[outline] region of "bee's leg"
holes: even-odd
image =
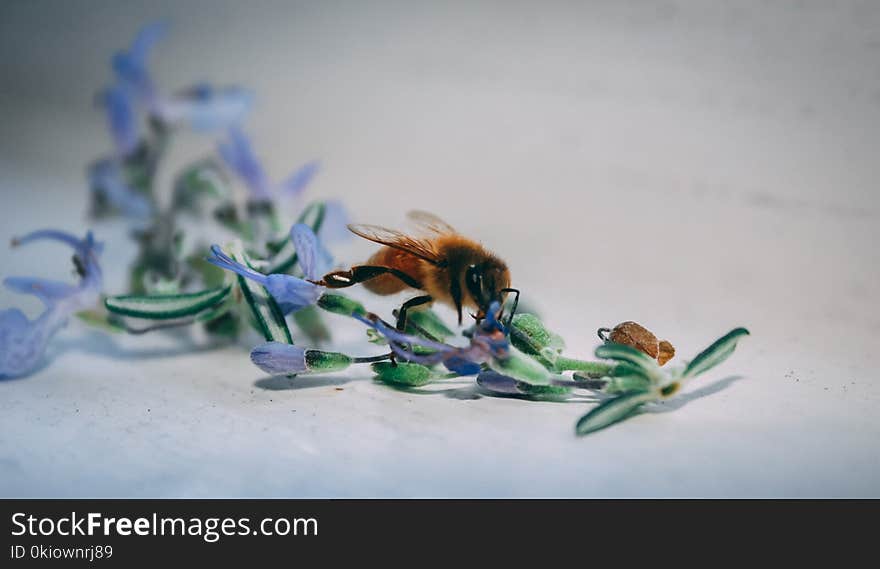
[[[417,280],[405,273],[397,269],[390,267],[370,265],[357,265],[348,270],[335,271],[327,274],[319,281],[315,281],[315,283],[329,288],[346,288],[372,279],[384,275],[389,274],[397,278],[411,288],[421,289],[421,283]]]
[[[405,331],[407,322],[407,310],[419,306],[432,302],[434,298],[429,295],[421,295],[423,296],[418,296],[406,301],[397,312],[396,330],[401,331]]]
[[[411,299],[402,304],[399,310],[395,311],[397,314],[396,329],[401,332],[404,332],[407,324],[407,310],[419,306],[432,302],[433,298],[429,295],[422,295]],[[410,352],[413,352],[413,344],[406,344],[405,349]],[[394,364],[396,367],[396,360]],[[402,344],[397,344],[402,346]]]

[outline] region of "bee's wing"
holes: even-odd
[[[407,217],[422,229],[437,235],[443,235],[456,234],[457,232],[452,226],[434,214],[420,210],[415,210],[408,212]]]
[[[389,247],[401,250],[434,264],[441,264],[442,260],[429,239],[421,239],[410,236],[402,232],[375,225],[359,224],[352,224],[348,225],[350,231],[363,238]]]

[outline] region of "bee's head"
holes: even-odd
[[[469,265],[465,272],[465,286],[475,305],[481,313],[485,314],[492,302],[496,301],[501,302],[505,291],[509,286],[510,280],[509,270],[504,263],[496,259],[489,259],[480,263]]]

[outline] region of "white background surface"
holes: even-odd
[[[342,375],[270,380],[249,363],[246,345],[215,348],[174,336],[109,339],[71,324],[54,341],[46,366],[31,377],[0,382],[0,495],[21,496],[880,496],[880,390],[875,369],[880,341],[877,158],[880,118],[880,10],[872,2],[796,3],[333,3],[148,3],[5,3],[0,9],[0,175],[2,240],[42,226],[85,230],[85,164],[108,149],[101,115],[90,106],[94,91],[110,77],[106,59],[146,21],[168,16],[175,33],[157,52],[155,74],[170,89],[201,79],[248,85],[259,98],[247,125],[272,177],[280,179],[309,158],[320,158],[325,168],[308,195],[344,198],[358,221],[398,225],[409,208],[431,209],[509,260],[517,286],[567,340],[572,355],[591,356],[597,327],[635,318],[673,342],[685,359],[736,325],[753,331],[731,358],[672,403],[587,438],[574,438],[573,425],[590,405],[484,398],[466,380],[408,392],[373,383],[366,368]],[[49,244],[0,252],[1,274],[69,277],[69,252]],[[106,246],[107,290],[120,294],[132,249],[119,225],[95,226]],[[205,153],[211,142],[191,134],[175,146],[175,165]],[[355,323],[336,318],[341,341],[352,347],[363,332]],[[354,241],[337,253],[343,262],[359,261],[373,248]],[[0,304],[37,312],[36,302],[3,291]],[[370,304],[389,312],[391,302]]]

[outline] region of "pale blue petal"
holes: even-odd
[[[306,366],[304,350],[294,345],[277,342],[268,342],[255,347],[252,351],[250,356],[252,362],[265,372],[274,375],[285,375],[302,373],[308,371]]]
[[[148,58],[154,46],[166,35],[168,27],[164,22],[158,22],[142,27],[128,51],[121,51],[115,54],[112,60],[112,67],[118,78],[144,101],[151,105],[155,102],[155,90],[148,69]]]
[[[85,249],[86,243],[74,235],[63,231],[47,229],[34,231],[21,237],[14,238],[12,242],[13,246],[19,246],[28,244],[34,241],[47,239],[61,242],[66,244],[74,249],[78,252]]]
[[[136,148],[138,144],[138,127],[137,120],[131,99],[126,89],[118,85],[106,89],[102,95],[101,101],[107,116],[109,130],[118,154],[123,157],[131,154]]]
[[[197,131],[208,132],[228,128],[240,122],[252,106],[253,98],[251,92],[238,88],[215,89],[207,85],[201,85],[185,93],[159,101],[157,112],[167,124],[185,124]]]
[[[38,297],[45,304],[47,308],[55,305],[58,301],[63,300],[77,293],[81,289],[68,283],[33,277],[8,277],[3,282],[4,286],[13,291],[24,294],[32,294]]]
[[[323,245],[309,226],[299,222],[292,227],[290,234],[298,259],[301,269],[308,280],[318,280],[333,267],[333,257]]]
[[[0,378],[6,378],[24,375],[34,370],[41,362],[47,345],[50,338],[63,322],[53,318],[51,312],[47,311],[39,318],[32,322],[18,309],[8,309],[0,312]]]
[[[209,262],[223,269],[228,270],[266,286],[268,285],[267,276],[237,262],[225,253],[217,244],[211,246],[211,254],[205,259]]]
[[[166,21],[156,21],[142,27],[139,31],[129,51],[132,58],[145,65],[150,53],[154,46],[167,36],[170,26]]]
[[[290,275],[278,274],[273,274],[267,276],[265,287],[277,302],[281,310],[285,315],[315,304],[323,291],[321,287],[302,279]]]
[[[85,271],[79,288],[84,294],[84,301],[88,301],[89,296],[100,292],[102,285],[102,272],[98,263],[98,257],[103,249],[103,244],[95,241],[93,234],[90,230],[84,239],[80,239],[69,233],[57,230],[38,230],[19,238],[13,238],[12,245],[18,246],[45,239],[58,241],[66,244],[75,249],[75,256],[80,260],[81,268]]]
[[[320,169],[320,163],[317,161],[313,161],[304,165],[281,184],[282,193],[288,196],[295,197],[300,195],[319,171]]]
[[[263,199],[270,199],[271,197],[266,176],[261,165],[254,154],[250,141],[241,129],[233,126],[229,131],[229,142],[219,144],[219,153],[229,168],[239,176],[249,188],[256,198]]]

